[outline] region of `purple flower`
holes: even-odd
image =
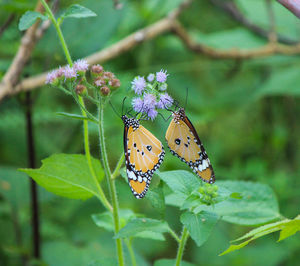
[[[77,77],[77,73],[76,70],[68,65],[64,68],[63,73],[65,77],[66,78],[70,78]]]
[[[148,108],[147,115],[151,120],[154,120],[156,117],[158,113],[154,108],[150,108],[149,110]]]
[[[73,67],[75,71],[84,71],[88,70],[89,65],[86,60],[82,59],[80,59],[74,62],[74,66]]]
[[[168,84],[164,83],[160,85],[159,88],[161,91],[165,91],[167,89],[167,85]]]
[[[150,83],[151,82],[154,80],[155,76],[152,72],[151,74],[148,75],[147,79]]]
[[[140,98],[134,98],[132,101],[132,105],[135,112],[143,112],[144,110],[143,111],[144,107],[144,103],[142,99]]]
[[[156,104],[157,104],[156,101],[156,96],[152,94],[148,93],[147,92],[144,96],[144,109],[147,110],[155,108]]]
[[[166,82],[167,78],[168,75],[166,70],[161,69],[160,71],[156,73],[156,79],[157,81],[162,83],[165,82]]]
[[[156,106],[158,107],[156,108],[163,109],[167,108],[171,106],[172,106],[173,102],[173,101],[172,97],[167,94],[167,93],[160,95],[160,99]]]
[[[141,95],[146,86],[146,82],[144,78],[144,77],[137,76],[139,77],[135,77],[133,81],[131,82],[133,90],[134,90],[136,94]]]
[[[51,84],[57,77],[57,70],[53,70],[48,73],[47,74],[46,80],[45,83],[47,84]]]
[[[63,76],[64,72],[64,68],[60,66],[59,67],[56,71],[56,75],[58,79],[60,77]]]

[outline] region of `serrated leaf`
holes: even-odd
[[[34,11],[27,11],[25,14],[24,13],[20,19],[19,24],[18,26],[20,31],[22,31],[27,29],[34,24],[37,19],[39,18],[43,20],[47,20],[48,18],[48,17],[38,12]]]
[[[217,203],[213,206],[209,206],[201,205],[194,210],[196,213],[203,210],[215,212],[220,216],[222,220],[233,223],[243,225],[258,225],[278,219],[280,216],[278,204],[275,194],[270,187],[264,184],[241,181],[219,181],[215,183],[219,186],[219,191],[228,191],[225,194],[231,195],[233,193],[239,193],[242,197],[241,199],[228,197],[223,201]]]
[[[299,215],[294,219],[292,220],[286,219],[278,222],[265,225],[252,230],[243,236],[233,241],[234,242],[240,241],[246,239],[248,239],[240,244],[236,244],[230,245],[230,247],[218,256],[221,256],[231,252],[242,248],[246,246],[247,244],[256,239],[266,235],[277,231],[281,231],[280,234],[280,238],[279,236],[278,242],[290,236],[295,234],[296,232],[300,231],[300,215]]]
[[[217,222],[219,217],[215,213],[202,211],[204,212],[202,212],[197,214],[190,212],[186,212],[181,215],[180,220],[188,230],[192,239],[196,242],[197,246],[201,246],[202,244],[206,242],[210,235],[210,234]]]
[[[85,156],[78,154],[55,154],[43,160],[42,161],[42,166],[38,169],[18,169],[21,171],[26,173],[36,181],[41,186],[47,190],[57,195],[74,199],[86,199],[92,197],[93,195],[100,196],[96,185],[92,176]],[[92,158],[92,163],[99,182],[103,179],[104,173],[99,160]]]
[[[139,233],[147,231],[148,232],[149,231],[159,233],[169,232],[169,228],[168,224],[164,221],[147,218],[137,218],[130,221],[129,222],[126,226],[121,229],[115,237],[116,238],[126,238],[130,237],[135,236]]]
[[[93,17],[98,15],[89,9],[83,6],[76,4],[75,4],[71,6],[67,8],[67,9],[61,16],[61,18],[70,18],[68,17],[78,18]]]
[[[160,217],[164,217],[165,211],[165,200],[164,196],[163,189],[159,186],[147,192],[146,197],[150,202],[153,208],[155,208],[158,213],[162,216]]]
[[[182,170],[178,170],[174,171],[171,171],[159,172],[158,175],[171,189],[173,191],[184,199],[190,195],[194,190],[198,189],[202,181],[197,177],[190,172]]]

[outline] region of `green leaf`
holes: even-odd
[[[48,18],[48,17],[38,12],[34,11],[27,11],[25,14],[24,13],[20,19],[19,24],[18,26],[20,31],[22,31],[27,29],[34,24],[37,19],[39,18],[43,20],[47,20]]]
[[[147,192],[146,197],[150,202],[153,208],[155,208],[158,213],[162,216],[160,217],[164,217],[165,211],[165,200],[164,196],[163,189],[159,186]]]
[[[190,195],[194,190],[198,189],[202,181],[197,177],[190,172],[182,170],[174,170],[176,171],[171,171],[159,172],[158,175],[171,189],[173,191],[184,199]]]
[[[201,246],[203,243],[207,241],[210,235],[210,234],[217,222],[219,217],[214,213],[204,211],[202,212],[197,214],[190,212],[186,212],[181,215],[180,219],[182,223],[186,226],[190,234],[192,239],[196,242],[197,246]]]
[[[257,225],[278,219],[280,216],[278,204],[275,194],[269,186],[263,184],[241,181],[219,181],[215,183],[219,186],[219,192],[223,191],[224,196],[228,195],[227,199],[218,203],[213,206],[209,206],[201,205],[195,209],[196,213],[203,210],[214,212],[221,216],[221,219],[233,223],[243,225]],[[239,193],[242,198],[230,197],[233,193]]]
[[[87,117],[81,115],[68,113],[64,112],[56,112],[56,114],[62,116],[74,119],[85,120],[98,124],[97,122]]]
[[[116,238],[126,238],[130,237],[135,236],[139,233],[144,232],[148,232],[161,233],[168,232],[169,228],[168,224],[164,221],[147,218],[138,218],[131,220],[125,227],[121,229],[115,237]]]
[[[90,172],[86,158],[84,155],[76,154],[55,154],[43,160],[42,161],[42,166],[38,169],[18,169],[21,171],[26,173],[36,181],[42,187],[51,192],[60,196],[76,199],[86,199],[92,197],[93,195],[100,196],[96,185]],[[92,163],[99,182],[103,179],[104,173],[99,160],[92,158]]]
[[[89,9],[83,6],[76,4],[75,4],[67,8],[67,9],[61,16],[62,19],[71,17],[76,18],[78,18],[93,17],[98,15]]]
[[[161,259],[156,261],[155,260],[154,266],[174,266],[176,264],[176,260],[174,259]],[[182,261],[181,261],[180,265],[183,266],[194,266],[196,265],[188,262]]]
[[[294,219],[292,220],[286,219],[278,222],[265,225],[252,230],[243,236],[233,241],[234,242],[240,241],[246,239],[248,239],[240,244],[236,244],[230,245],[230,247],[218,256],[221,256],[231,252],[242,248],[252,241],[256,239],[271,233],[278,231],[280,231],[280,236],[278,240],[279,241],[281,241],[286,238],[290,236],[295,234],[296,232],[300,231],[300,215],[299,215]]]

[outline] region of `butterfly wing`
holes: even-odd
[[[189,119],[185,115],[182,119],[175,119],[173,118],[170,124],[166,133],[166,140],[168,144],[170,150],[172,154],[180,158],[184,162],[190,166],[193,170],[200,178],[206,182],[211,183],[215,183],[215,177],[214,172],[209,159],[196,131]]]
[[[165,152],[161,143],[155,136],[142,126],[141,125],[135,130],[131,127],[125,128],[124,135],[124,147],[128,180],[130,186],[133,193],[136,198],[143,198],[149,187],[152,176],[155,170],[157,170],[161,164],[163,160]]]

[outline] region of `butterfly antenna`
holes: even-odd
[[[184,109],[186,109],[188,98],[188,88],[186,88],[186,95],[185,102]]]
[[[124,107],[125,101],[127,97],[124,97],[122,103],[122,115],[124,115]]]
[[[116,110],[111,101],[109,99],[109,103],[113,110],[116,115],[120,118],[122,116],[120,115],[119,114]]]

